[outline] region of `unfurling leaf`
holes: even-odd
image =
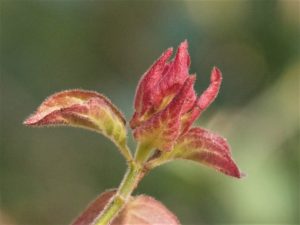
[[[173,147],[176,140],[180,134],[180,117],[183,110],[184,104],[186,99],[193,87],[195,80],[195,76],[190,76],[185,82],[179,93],[175,96],[168,106],[162,111],[158,113],[148,120],[134,130],[134,136],[139,142],[145,143],[154,148],[165,151],[170,151]]]
[[[180,223],[174,214],[167,209],[163,204],[153,198],[149,196],[143,195],[139,195],[141,196],[132,197],[114,220],[109,225],[180,225]],[[116,192],[115,190],[111,190],[103,193],[93,202],[83,212],[71,225],[92,225],[96,218],[99,216],[106,205],[114,195]]]
[[[171,151],[177,139],[185,134],[191,127],[193,123],[200,115],[214,100],[217,96],[222,82],[222,76],[221,72],[218,68],[214,67],[211,73],[211,81],[209,87],[198,98],[194,89],[195,75],[189,75],[189,69],[191,61],[188,49],[188,42],[184,41],[179,46],[176,54],[173,60],[169,60],[173,51],[172,47],[165,51],[162,55],[150,68],[142,77],[137,88],[134,105],[135,111],[131,120],[130,125],[133,130],[135,139],[142,144],[161,151]]]
[[[78,127],[89,129],[103,134],[117,144],[120,148],[122,150],[126,144],[126,133],[125,120],[122,114],[111,102],[111,101],[104,96],[96,92],[81,90],[69,90],[57,93],[49,97],[42,103],[34,114],[24,121],[24,124],[30,126],[40,126],[63,125]]]
[[[211,73],[210,84],[208,88],[204,91],[190,110],[183,116],[182,117],[182,134],[186,133],[190,128],[193,123],[201,114],[205,109],[209,107],[210,104],[214,101],[218,94],[222,81],[222,74],[220,70],[216,67],[214,67]]]

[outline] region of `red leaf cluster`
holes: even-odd
[[[221,72],[218,68],[214,67],[211,73],[210,84],[206,90],[198,97],[193,87],[197,76],[189,74],[190,60],[187,41],[183,41],[179,46],[176,54],[173,60],[168,61],[173,52],[172,47],[165,51],[161,56],[148,70],[142,77],[137,88],[134,105],[135,111],[130,122],[136,140],[162,152],[163,157],[152,158],[158,165],[176,158],[187,159],[199,162],[214,168],[228,175],[236,177],[241,177],[240,171],[232,159],[228,144],[226,140],[219,136],[201,128],[191,128],[193,123],[200,115],[215,99],[218,94],[222,80],[222,76]]]
[[[185,41],[181,43],[173,60],[168,61],[173,51],[171,48],[164,52],[160,58],[151,66],[141,79],[137,88],[134,106],[135,111],[130,123],[131,128],[134,129],[134,135],[137,140],[143,142],[145,139],[153,141],[159,139],[155,147],[161,150],[170,151],[175,143],[177,138],[187,132],[191,125],[199,116],[214,100],[218,93],[222,79],[221,72],[216,68],[212,69],[211,79],[211,83],[207,90],[198,98],[194,89],[194,84],[196,79],[196,75],[189,75],[190,59],[188,51],[188,42]]]

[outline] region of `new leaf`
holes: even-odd
[[[30,126],[44,126],[63,125],[88,129],[101,133],[113,141],[119,148],[122,154],[128,159],[131,157],[126,145],[126,128],[125,126],[126,122],[122,114],[111,102],[111,101],[104,96],[96,92],[74,89],[76,90],[69,90],[57,93],[47,98],[38,108],[36,112],[23,122],[24,124]]]
[[[232,176],[240,179],[243,175],[238,168],[232,157],[229,145],[228,146],[227,140],[220,136],[207,130],[197,127],[191,129],[184,135],[177,140],[177,143],[174,148],[171,152],[166,152],[162,153],[159,157],[153,159],[148,162],[148,167],[151,168],[158,166],[162,164],[176,159],[180,159],[191,160],[215,169],[227,175]]]

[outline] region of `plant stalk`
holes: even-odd
[[[130,150],[126,143],[127,142],[123,143],[120,145],[118,145],[118,147],[121,153],[125,158],[128,162],[133,160],[133,158]]]
[[[138,166],[134,163],[130,163],[128,167],[127,171],[119,187],[117,192],[112,198],[108,204],[104,209],[98,218],[94,221],[93,225],[108,225],[118,214],[128,201],[132,193],[143,176],[143,172],[142,168]]]
[[[144,167],[144,163],[147,159],[149,155],[149,149],[145,146],[140,145],[137,149],[135,159],[128,162],[128,168],[126,173],[116,193],[112,198],[98,217],[94,220],[93,225],[109,225],[113,220],[119,213],[123,208],[128,201],[132,193],[137,186],[140,180],[144,177],[145,173]]]

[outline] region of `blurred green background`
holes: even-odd
[[[1,15],[1,89],[0,180],[1,184],[0,225],[67,225],[93,199],[104,190],[118,185],[126,165],[112,143],[96,133],[68,128],[30,129],[22,125],[23,119],[37,108],[45,97],[62,89],[79,88],[95,90],[106,95],[130,118],[133,111],[132,105],[136,85],[141,75],[166,48],[178,45],[184,38],[189,40],[192,63],[191,73],[198,73],[196,89],[199,94],[208,86],[210,71],[215,64],[223,71],[224,80],[219,97],[197,122],[200,126],[216,131],[229,139],[236,162],[248,176],[241,180],[230,178],[205,167],[186,162],[174,162],[154,170],[143,180],[135,194],[146,193],[160,200],[177,215],[183,224],[191,225],[202,224],[299,224],[299,79],[300,71],[299,38],[300,2],[284,0],[278,1],[73,1],[26,1],[2,0],[0,5]]]

